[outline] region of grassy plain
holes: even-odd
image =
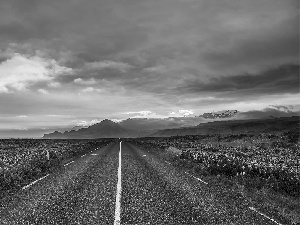
[[[287,133],[265,134],[212,135],[184,136],[180,136],[165,138],[140,138],[133,142],[143,148],[154,151],[180,169],[186,170],[208,182],[222,196],[226,196],[230,202],[230,198],[241,197],[252,206],[258,209],[262,212],[274,218],[279,218],[280,221],[284,221],[288,224],[300,224],[300,152],[299,133],[295,132],[285,132]]]
[[[2,139],[0,142],[0,195],[9,192],[15,191],[34,180],[44,175],[57,169],[62,166],[67,162],[80,155],[99,147],[102,147],[113,141],[113,139],[85,140],[58,140],[36,139]]]

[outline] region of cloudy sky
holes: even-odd
[[[207,112],[229,109],[235,109],[240,111],[263,110],[271,105],[286,106],[299,110],[299,0],[136,0],[119,1],[115,0],[11,0],[0,0],[0,129],[46,129],[88,123],[106,118],[113,119],[124,119],[130,117],[160,117],[197,115]]]

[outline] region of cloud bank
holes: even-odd
[[[256,110],[260,111],[271,105],[298,105],[299,93],[299,2],[295,0],[244,0],[238,1],[200,0],[196,1],[166,0],[162,1],[150,0],[113,1],[101,0],[76,1],[72,0],[58,1],[35,0],[21,1],[10,1],[0,0],[0,118],[5,119],[19,115],[26,115],[38,118],[43,118],[39,128],[52,125],[64,126],[64,121],[59,120],[49,121],[47,114],[66,116],[72,116],[75,121],[107,118],[120,120],[129,117],[175,117],[197,115],[207,112],[228,109],[243,111]],[[32,123],[24,124],[25,129],[31,129]],[[147,112],[151,113],[138,113],[130,115],[125,112]],[[16,127],[16,123],[11,123],[11,130]]]

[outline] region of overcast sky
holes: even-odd
[[[191,115],[197,115],[207,112],[229,109],[243,111],[264,109],[270,105],[283,105],[299,109],[299,0],[125,0],[121,1],[113,0],[0,0],[0,129],[21,129],[58,127],[104,119],[124,119],[130,117],[161,117]]]

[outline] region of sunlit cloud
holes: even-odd
[[[156,114],[156,113],[151,111],[145,110],[144,111],[130,112],[126,112],[122,114],[130,115],[128,116],[131,118],[163,118],[166,116]]]
[[[20,118],[27,118],[29,116],[25,115],[20,115],[16,117]]]
[[[0,93],[9,93],[10,92],[7,87],[3,86],[0,85]]]
[[[176,112],[171,112],[170,111],[169,116],[173,117],[177,117],[192,116],[194,114],[193,110],[189,110],[181,109]]]
[[[58,82],[50,82],[48,85],[48,87],[55,88],[61,87],[61,84]]]
[[[76,126],[86,127],[89,126],[93,125],[102,121],[97,119],[93,119],[91,120],[72,120],[73,123],[77,125]]]
[[[11,58],[4,61],[0,64],[0,88],[1,92],[18,91],[27,91],[29,87],[36,83],[41,82],[49,82],[53,79],[58,75],[66,72],[70,72],[71,69],[58,65],[56,61],[42,58],[35,56],[32,57],[15,53]]]
[[[48,91],[44,89],[38,89],[37,91],[40,93],[44,94],[48,94]]]
[[[81,90],[82,93],[97,92],[101,92],[101,89],[91,87],[87,87]]]
[[[74,81],[74,83],[78,84],[87,85],[91,85],[96,83],[95,79],[93,78],[86,80],[81,79],[83,78],[76,78]]]

